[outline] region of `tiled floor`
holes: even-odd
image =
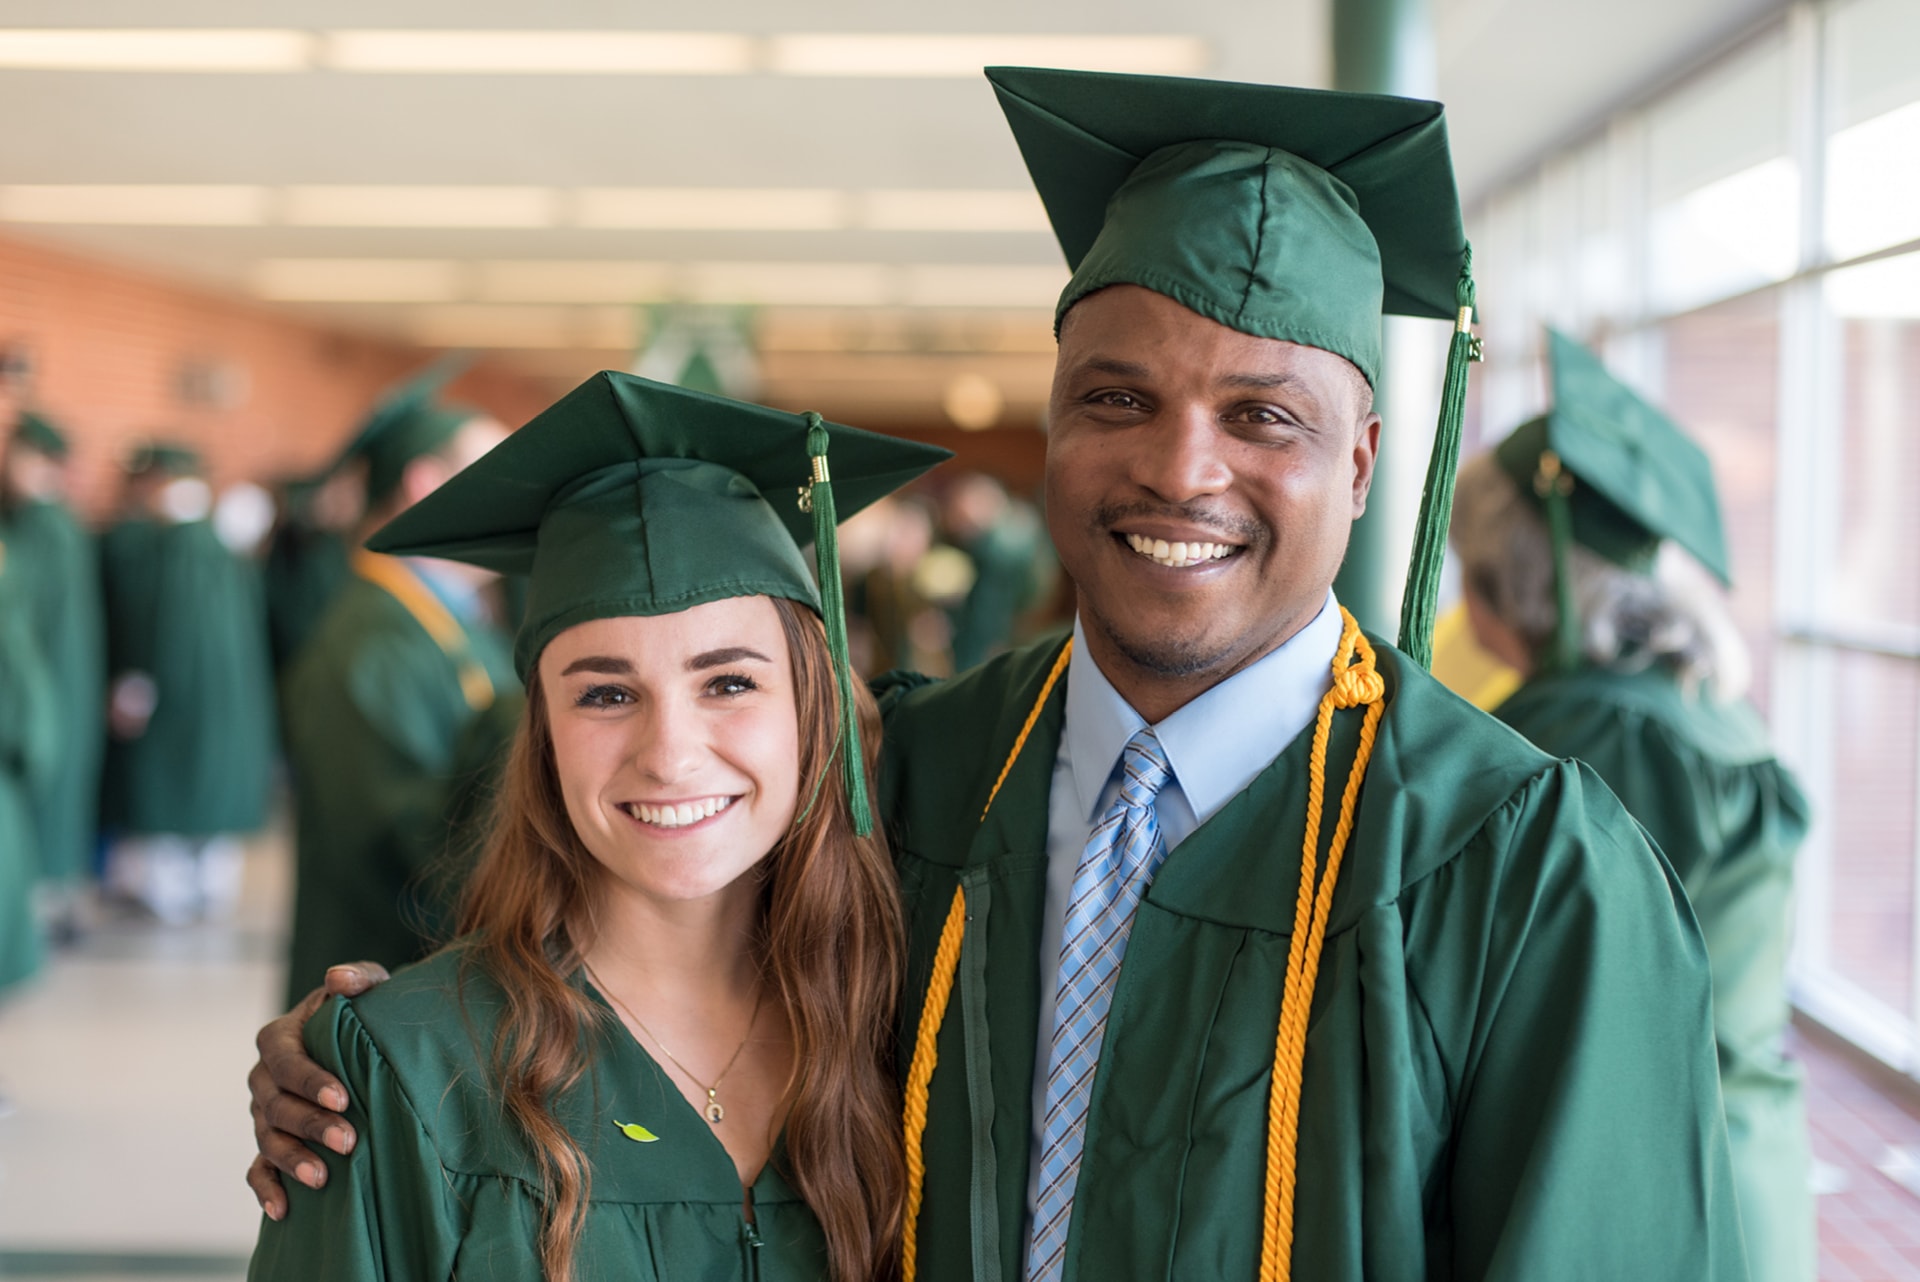
[[[278,1003],[278,950],[287,883],[284,854],[270,843],[252,854],[242,912],[232,925],[178,930],[125,926],[95,935],[85,947],[62,955],[35,984],[0,1007],[0,1093],[11,1099],[13,1114],[0,1119],[0,1277],[118,1282],[164,1277],[180,1282],[229,1282],[240,1277],[258,1225],[256,1209],[240,1178],[252,1151],[244,1084],[253,1032]],[[1810,1124],[1820,1186],[1821,1282],[1920,1282],[1920,1117],[1816,1035],[1796,1035],[1794,1049],[1808,1067]]]
[[[1905,1103],[1818,1034],[1796,1036],[1793,1050],[1806,1066],[1809,1084],[1808,1113],[1813,1151],[1817,1163],[1821,1282],[1920,1282],[1920,1111]]]

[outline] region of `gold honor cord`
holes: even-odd
[[[933,967],[905,1087],[904,1124],[908,1179],[903,1234],[903,1282],[915,1282],[917,1267],[917,1221],[923,1198],[925,1166],[923,1146],[931,1079],[937,1062],[937,1039],[951,997],[967,918],[964,888],[956,887],[934,956]],[[1066,673],[1074,645],[1070,637],[1050,670],[993,785],[980,817],[983,823],[1061,677]]]
[[[472,712],[483,712],[492,705],[497,692],[484,667],[473,656],[466,633],[450,611],[402,560],[360,548],[353,552],[352,567],[357,576],[385,590],[408,611],[456,666],[463,695]]]
[[[1299,887],[1278,1031],[1270,1094],[1260,1282],[1286,1282],[1290,1278],[1299,1112],[1307,1028],[1333,895],[1354,821],[1357,799],[1386,703],[1384,682],[1377,672],[1375,654],[1352,615],[1342,607],[1343,635],[1333,665],[1333,683],[1318,708],[1309,766],[1310,783]],[[1334,711],[1361,706],[1367,708],[1328,854],[1324,877],[1318,877],[1318,850],[1324,804],[1326,761]]]
[[[1355,819],[1357,800],[1385,706],[1385,686],[1377,670],[1375,653],[1351,614],[1341,607],[1343,634],[1332,667],[1334,681],[1318,708],[1309,768],[1310,782],[1299,891],[1278,1029],[1270,1094],[1260,1282],[1287,1282],[1290,1278],[1299,1105],[1302,1089],[1306,1030],[1336,884]],[[931,1078],[937,1061],[935,1044],[951,996],[966,919],[964,890],[957,888],[938,944],[906,1086],[905,1125],[908,1169],[903,1268],[904,1282],[915,1282],[918,1217],[922,1202],[925,1164],[922,1148]],[[1357,706],[1366,710],[1322,877],[1318,849],[1324,809],[1326,762],[1334,712]],[[1071,642],[1047,678],[988,799],[989,811],[1068,661]]]

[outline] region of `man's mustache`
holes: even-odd
[[[1108,529],[1131,520],[1156,518],[1181,522],[1220,536],[1221,541],[1254,546],[1271,542],[1271,530],[1266,524],[1241,514],[1222,511],[1203,503],[1168,504],[1145,502],[1100,505],[1094,511],[1094,522],[1099,527]]]

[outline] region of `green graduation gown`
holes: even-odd
[[[1312,1282],[1723,1280],[1746,1277],[1715,1072],[1705,951],[1676,878],[1591,770],[1548,758],[1376,640],[1388,700],[1332,910],[1306,1041],[1291,1276]],[[1065,1263],[1067,1282],[1258,1276],[1269,1087],[1304,829],[1309,730],[1212,819],[1170,852],[1137,911],[1098,1066]],[[935,948],[956,884],[967,888],[969,916],[929,1097],[918,1258],[922,1281],[1021,1277],[1050,781],[1064,718],[1064,691],[1056,689],[983,823],[980,810],[1061,645],[1057,640],[1007,655],[948,683],[891,693],[882,788],[901,870],[911,940],[901,1046],[913,1047]],[[1363,714],[1337,714],[1326,780],[1335,809]]]
[[[5,535],[10,553],[25,581],[23,604],[48,669],[63,729],[61,756],[33,801],[41,851],[42,875],[57,882],[74,882],[89,874],[99,808],[100,770],[105,747],[105,653],[98,559],[92,540],[63,504],[47,501],[23,503],[8,513]]]
[[[457,875],[443,858],[467,853],[454,835],[460,820],[477,801],[522,706],[506,640],[481,626],[466,628],[467,650],[491,678],[496,698],[478,714],[462,690],[458,665],[401,602],[383,588],[356,576],[349,580],[285,678],[283,697],[296,809],[296,883],[288,982],[290,1005],[322,980],[326,966],[367,957],[393,964],[416,959],[448,932],[447,911]]]
[[[35,973],[41,959],[41,942],[33,913],[33,889],[42,869],[32,803],[58,765],[61,742],[58,705],[51,676],[34,637],[26,596],[29,580],[13,557],[11,544],[0,537],[0,992]]]
[[[1810,1282],[1815,1273],[1814,1207],[1808,1184],[1810,1159],[1798,1068],[1783,1055],[1782,1042],[1789,1016],[1785,977],[1789,945],[1793,859],[1808,825],[1808,805],[1791,775],[1776,761],[1757,713],[1749,706],[1689,697],[1664,669],[1628,675],[1590,669],[1532,679],[1498,709],[1496,715],[1552,755],[1579,758],[1595,770],[1654,839],[1682,880],[1702,930],[1712,971],[1715,1028],[1736,1189],[1754,1282]]]
[[[115,677],[137,670],[153,678],[158,700],[144,735],[108,744],[103,793],[104,821],[128,833],[198,836],[252,832],[265,825],[274,757],[275,713],[260,587],[255,569],[226,548],[206,519],[175,524],[133,519],[113,527],[102,541],[102,581],[106,607],[108,668]]]
[[[538,1162],[489,1089],[491,1044],[504,998],[478,967],[463,968],[457,946],[403,972],[364,997],[323,1007],[306,1028],[308,1050],[345,1083],[352,1101],[347,1115],[363,1139],[348,1158],[325,1154],[331,1178],[323,1193],[289,1182],[291,1214],[281,1223],[263,1221],[249,1277],[276,1282],[412,1282],[456,1278],[464,1282],[524,1282],[541,1277],[538,1252],[541,1211]],[[771,1161],[752,1186],[755,1222],[749,1227],[734,1161],[665,1074],[602,1004],[606,1020],[589,1034],[590,1073],[556,1100],[555,1115],[587,1152],[593,1180],[575,1265],[577,1282],[823,1282],[825,1242],[809,1209]],[[643,1143],[627,1138],[614,1124],[641,1124],[658,1139]]]

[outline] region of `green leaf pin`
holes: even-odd
[[[612,1123],[629,1139],[641,1143],[650,1143],[655,1142],[660,1138],[638,1123],[622,1123],[616,1120]]]

